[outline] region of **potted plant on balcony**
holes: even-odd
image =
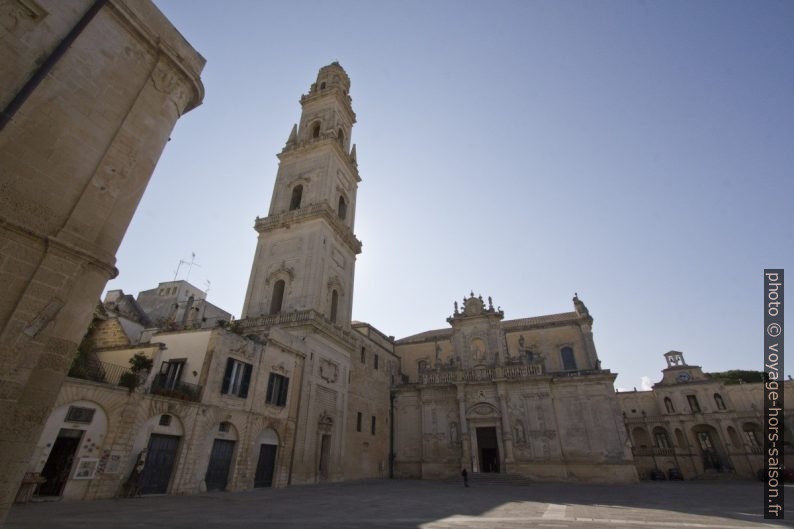
[[[153,360],[142,353],[137,353],[129,360],[130,366],[130,370],[122,374],[119,381],[119,385],[128,388],[130,392],[134,391],[137,387],[141,385],[145,377],[145,374],[149,372],[153,365]]]

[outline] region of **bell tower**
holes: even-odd
[[[267,218],[256,218],[255,228],[259,235],[242,314],[243,319],[299,311],[314,311],[335,325],[349,328],[351,317],[355,258],[361,252],[361,243],[353,234],[357,187],[359,180],[355,149],[350,143],[352,127],[356,120],[349,95],[350,79],[342,67],[335,62],[320,69],[316,80],[300,101],[302,108],[299,124],[293,126],[285,146],[278,156],[280,161]]]

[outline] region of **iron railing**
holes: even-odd
[[[121,383],[135,375],[129,367],[122,366],[91,359],[83,359],[74,361],[68,373],[69,377],[113,385],[122,385]]]
[[[179,381],[168,380],[167,376],[163,374],[156,374],[148,391],[152,394],[179,399],[184,400],[198,402],[200,399],[202,386]]]

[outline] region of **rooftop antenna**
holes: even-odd
[[[195,261],[195,254],[193,251],[191,254],[191,261],[188,261],[180,259],[177,269],[175,273],[174,280],[176,282],[178,274],[180,268],[182,264],[186,264],[189,266],[187,275],[185,281],[189,281],[189,276],[193,266],[201,267]]]

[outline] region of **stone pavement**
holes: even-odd
[[[377,480],[228,493],[209,493],[192,496],[160,496],[87,502],[41,502],[14,506],[8,518],[5,529],[80,529],[175,528],[206,529],[267,528],[434,529],[455,528],[498,529],[529,528],[693,528],[697,529],[779,527],[784,523],[764,521],[761,512],[763,488],[761,482],[646,482],[634,485],[592,485],[541,483],[530,485],[480,485],[464,488],[462,484],[411,480]],[[788,527],[794,525],[794,486],[786,487]]]

